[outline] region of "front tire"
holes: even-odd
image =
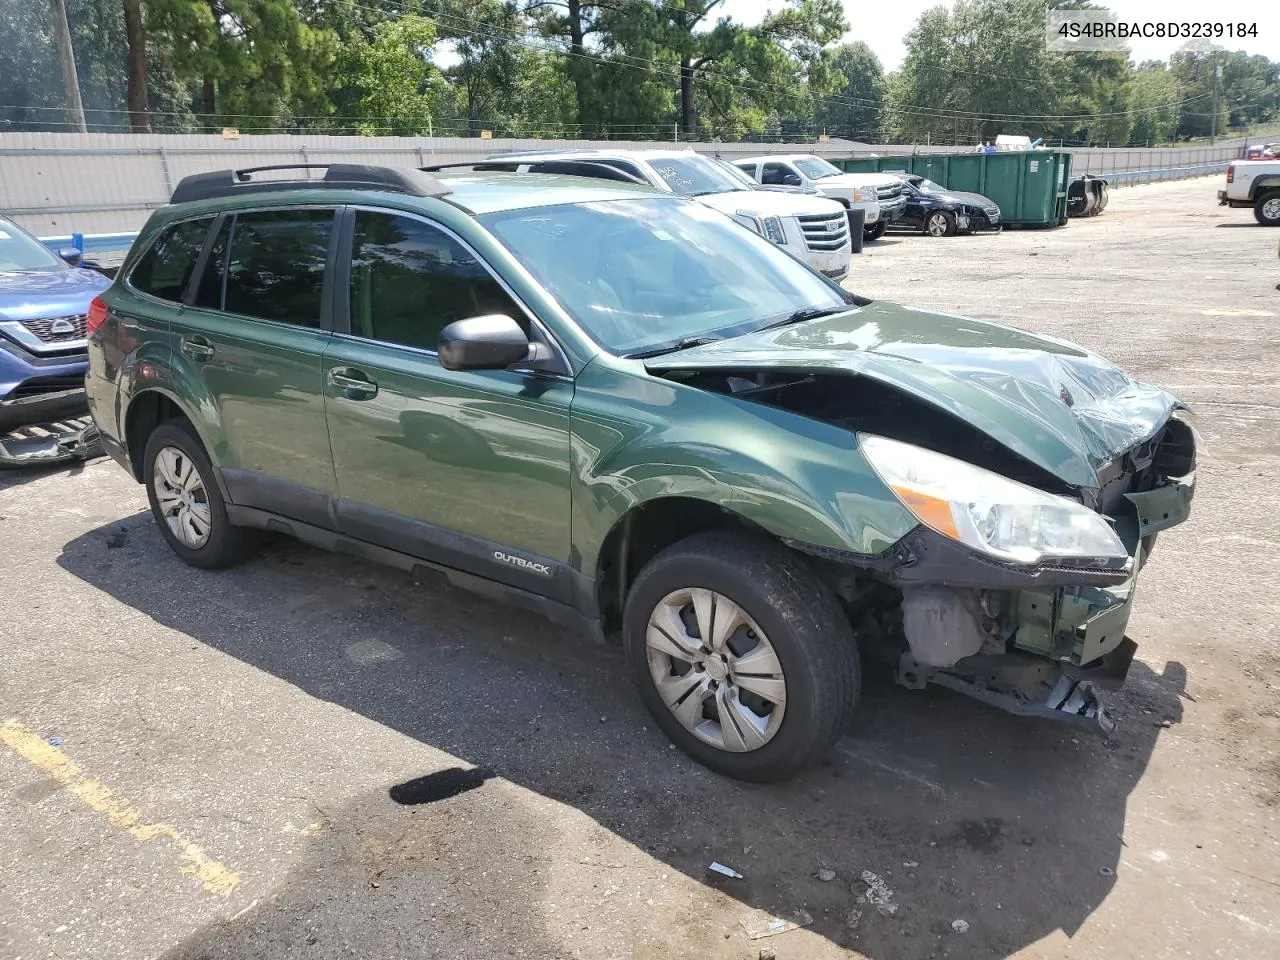
[[[761,782],[782,780],[820,757],[841,734],[857,701],[860,678],[855,638],[841,606],[801,559],[772,540],[719,531],[693,536],[662,551],[643,568],[627,596],[623,627],[625,655],[646,706],[660,727],[679,748],[705,766],[737,779]]]
[[[872,242],[878,240],[883,237],[887,229],[887,222],[882,220],[869,227],[864,227],[864,242]]]
[[[944,211],[935,211],[925,216],[924,233],[929,236],[937,238],[953,236],[957,230],[955,218],[951,213]]]
[[[159,425],[148,438],[143,459],[143,477],[152,511],[162,534],[172,549],[183,561],[198,568],[211,569],[227,567],[243,561],[251,552],[258,542],[257,532],[232,525],[211,464],[191,424],[185,420],[169,420]]]
[[[1255,217],[1259,224],[1266,226],[1280,226],[1280,191],[1271,191],[1258,197],[1254,207]]]

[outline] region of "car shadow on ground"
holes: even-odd
[[[170,628],[324,699],[459,758],[462,772],[429,771],[324,813],[328,825],[273,897],[234,920],[209,926],[173,951],[174,958],[282,955],[319,943],[309,956],[332,955],[362,928],[387,948],[349,943],[358,955],[399,955],[427,934],[448,935],[430,916],[466,908],[457,897],[499,898],[504,921],[477,932],[493,949],[445,950],[445,955],[492,956],[523,948],[531,957],[571,952],[549,936],[558,922],[543,913],[546,822],[514,807],[490,804],[493,821],[440,837],[440,821],[454,794],[485,796],[493,775],[578,809],[612,833],[683,874],[726,893],[729,914],[804,909],[813,917],[812,932],[876,958],[1005,956],[1061,929],[1071,936],[1109,894],[1120,862],[1128,796],[1145,770],[1163,723],[1179,723],[1186,671],[1173,662],[1160,675],[1135,660],[1128,688],[1114,703],[1122,726],[1109,740],[1065,726],[1015,718],[942,690],[909,694],[872,673],[850,729],[823,764],[781,785],[745,785],[712,774],[670,749],[642,709],[615,650],[567,636],[561,629],[425,577],[420,578],[279,540],[242,568],[214,573],[185,568],[167,549],[147,513],[139,513],[69,541],[58,563],[69,572]],[[722,916],[711,930],[691,922],[686,956],[746,956],[741,930],[721,944]],[[893,890],[892,907],[857,902],[869,870]],[[463,863],[500,865],[474,886],[443,887]],[[603,901],[595,906],[595,928],[633,924],[635,918]],[[745,879],[728,881],[706,872],[713,859],[732,865]],[[831,883],[814,876],[825,867],[838,873]],[[692,948],[703,934],[716,943]]]
[[[22,467],[0,466],[0,493],[50,476],[59,475],[73,476],[82,472],[88,463],[93,463],[92,459],[88,461],[70,461],[53,464],[44,464]]]

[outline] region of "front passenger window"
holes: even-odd
[[[786,185],[788,175],[800,180],[786,164],[775,162],[764,164],[762,168],[761,183],[768,185]]]
[[[469,250],[440,229],[411,217],[381,212],[357,211],[353,238],[350,301],[351,333],[367,338],[435,351],[443,328],[456,320],[486,314],[505,314],[524,325],[524,315],[498,283]]]

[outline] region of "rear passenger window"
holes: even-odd
[[[320,327],[323,282],[334,217],[334,210],[284,210],[237,214],[231,231],[225,281],[224,309],[228,312],[306,327]]]
[[[368,211],[357,211],[352,246],[350,305],[352,333],[363,337],[435,351],[441,330],[452,321],[485,314],[506,314],[524,326],[524,315],[489,272],[467,249],[443,231],[411,217]]]
[[[203,246],[212,217],[178,223],[164,229],[131,272],[128,283],[136,290],[164,300],[179,302],[182,298],[196,261]]]

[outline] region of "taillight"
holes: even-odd
[[[1229,184],[1233,183],[1234,179],[1234,165],[1229,165],[1226,170],[1226,182]]]
[[[100,297],[95,297],[91,302],[87,311],[86,324],[86,335],[92,335],[106,322],[108,315],[108,307]]]

